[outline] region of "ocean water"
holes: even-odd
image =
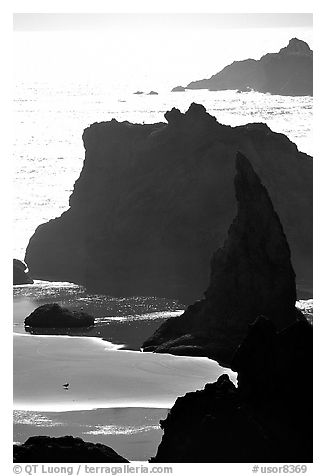
[[[39,434],[58,436],[64,434],[80,436],[87,440],[107,444],[131,460],[146,460],[155,453],[162,434],[158,424],[178,396],[204,386],[206,382],[215,380],[221,372],[229,372],[208,359],[139,353],[140,344],[154,332],[166,318],[183,313],[183,307],[176,301],[151,297],[116,298],[89,293],[83,287],[69,283],[52,283],[37,281],[34,285],[14,286],[14,442],[24,442],[28,436]],[[254,122],[266,122],[272,130],[286,134],[304,152],[312,155],[312,98],[271,96],[253,92],[249,93],[196,91],[173,93],[164,85],[144,89],[145,95],[135,95],[131,82],[113,90],[108,84],[74,83],[33,82],[19,81],[16,85],[14,105],[14,230],[13,257],[23,259],[28,241],[38,225],[59,215],[68,208],[68,200],[83,164],[84,152],[82,141],[83,130],[94,122],[115,119],[141,123],[165,122],[164,114],[174,106],[185,112],[192,102],[201,103],[219,122],[233,126]],[[95,316],[94,328],[56,331],[42,329],[28,332],[23,325],[24,318],[38,306],[48,302],[56,302],[67,307],[82,308]],[[298,306],[311,319],[312,301],[299,301]],[[65,392],[62,386],[65,380],[71,382],[71,388]],[[152,96],[145,93],[154,88],[159,94]],[[230,372],[230,376],[235,382],[236,376]]]
[[[92,410],[84,410],[60,412],[50,412],[26,410],[14,410],[14,443],[23,443],[30,435],[41,435],[58,437],[64,435],[76,435],[89,442],[105,444],[113,448],[121,455],[132,461],[147,461],[151,456],[155,455],[163,433],[158,422],[166,417],[168,412],[167,408],[137,408],[108,408]]]
[[[71,283],[36,281],[33,285],[24,285],[14,286],[14,301],[13,330],[15,335],[20,334],[63,335],[96,337],[110,342],[125,349],[134,350],[139,350],[143,342],[169,317],[182,314],[184,307],[178,301],[170,299],[151,297],[122,297],[118,298],[106,295],[96,294],[90,294],[84,287]],[[24,327],[24,319],[38,306],[54,302],[71,309],[81,309],[95,317],[95,325],[89,328],[59,329],[50,329],[32,330]]]
[[[14,286],[13,325],[13,362],[14,400],[13,405],[14,439],[15,443],[22,443],[30,436],[37,435],[60,436],[67,434],[81,437],[88,441],[99,442],[110,446],[130,460],[144,461],[154,455],[162,435],[159,423],[160,419],[164,419],[177,398],[188,392],[203,388],[206,383],[215,381],[222,373],[227,373],[236,384],[236,373],[219,366],[217,362],[204,358],[175,356],[167,354],[143,353],[139,351],[141,345],[166,318],[181,314],[183,310],[177,301],[162,298],[148,297],[116,298],[104,295],[89,294],[85,288],[71,283],[37,281],[32,285]],[[74,329],[36,329],[32,331],[24,327],[24,320],[37,306],[53,301],[73,309],[81,308],[95,316],[95,324],[92,328]],[[63,386],[67,381],[70,385],[67,391]]]
[[[274,131],[286,134],[302,151],[312,155],[312,98],[275,96],[252,92],[239,94],[234,91],[187,91],[183,93],[172,93],[163,83],[155,88],[159,95],[148,95],[149,88],[144,88],[144,95],[134,95],[135,89],[130,83],[114,89],[108,84],[95,84],[78,82],[57,84],[41,82],[27,82],[17,81],[14,102],[14,233],[13,256],[22,260],[29,239],[38,225],[59,215],[68,208],[68,200],[83,165],[84,151],[82,140],[83,130],[94,122],[106,121],[115,118],[120,121],[127,120],[131,122],[143,123],[165,122],[164,113],[174,107],[178,107],[182,112],[186,111],[192,102],[201,103],[221,123],[234,126],[254,122],[265,122]]]
[[[82,286],[70,283],[37,281],[32,285],[14,286],[13,325],[13,365],[14,375],[13,434],[15,443],[22,443],[29,437],[35,435],[60,436],[67,434],[81,437],[87,441],[102,443],[112,447],[120,454],[133,461],[145,461],[155,454],[163,433],[158,422],[165,417],[176,399],[188,392],[203,388],[206,383],[214,381],[225,372],[236,385],[236,374],[206,358],[188,357],[138,352],[141,345],[157,328],[167,318],[181,314],[184,310],[177,301],[163,298],[141,297],[115,298],[107,295],[91,294]],[[72,309],[81,308],[95,316],[95,324],[92,328],[76,329],[36,329],[32,331],[24,327],[24,320],[38,305],[55,302]],[[297,302],[297,306],[311,321],[312,317],[312,300]],[[67,381],[70,388],[66,391],[63,386]]]

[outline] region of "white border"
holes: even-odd
[[[0,445],[3,465],[3,474],[12,474],[12,416],[11,412],[12,392],[11,340],[12,326],[12,290],[10,277],[12,272],[11,239],[11,185],[12,127],[11,104],[11,82],[12,60],[11,56],[12,12],[95,13],[100,12],[115,13],[204,13],[208,12],[221,13],[305,13],[314,13],[314,60],[315,64],[314,135],[315,139],[314,168],[314,205],[315,303],[315,418],[314,464],[310,466],[308,474],[323,474],[326,468],[325,461],[324,435],[325,421],[325,402],[324,353],[326,333],[325,325],[326,319],[324,294],[325,242],[325,164],[326,158],[324,153],[325,95],[325,83],[324,64],[326,60],[325,49],[325,12],[321,2],[293,1],[283,1],[275,0],[266,4],[256,1],[230,1],[225,3],[224,7],[214,0],[189,1],[165,0],[161,2],[146,0],[111,2],[106,0],[78,1],[59,0],[55,1],[26,1],[8,1],[1,7],[0,26],[2,51],[1,60],[2,65],[1,82],[1,129],[2,133],[1,148],[2,163],[1,176],[1,254],[0,269],[2,306],[1,346],[2,376],[1,407],[2,415],[1,441]],[[175,469],[174,474],[193,474],[204,469],[206,475],[220,473],[224,475],[251,474],[251,465],[222,464],[218,465],[205,464],[201,469],[196,465],[173,465]]]

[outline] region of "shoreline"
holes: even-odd
[[[146,338],[150,335],[168,318],[184,312],[183,306],[177,301],[165,298],[145,297],[118,298],[107,295],[91,293],[81,286],[72,283],[60,282],[37,281],[30,285],[20,285],[14,286],[14,331],[21,334],[44,335],[69,335],[93,337],[98,337],[123,347],[120,348],[131,350],[139,350]],[[95,325],[87,328],[59,329],[51,329],[25,328],[24,319],[39,306],[55,302],[69,309],[82,309],[95,318]]]
[[[127,350],[123,352],[116,352],[117,346],[97,337],[63,336],[46,336],[17,334],[14,338],[14,410],[67,411],[101,408],[129,407],[170,408],[180,395],[202,388],[209,382],[213,382],[223,373],[228,373],[231,379],[236,380],[236,373],[220,366],[216,362],[204,357],[187,357]],[[70,385],[67,391],[62,387],[67,381]]]
[[[104,444],[111,447],[120,454],[132,461],[146,461],[154,455],[161,440],[163,433],[159,425],[159,421],[165,418],[169,409],[136,407],[130,408],[99,408],[95,410],[81,410],[62,412],[55,412],[13,411],[14,422],[13,439],[15,443],[22,444],[29,436],[51,436],[55,437],[69,435],[80,437],[85,441]]]
[[[146,312],[142,303],[134,314],[109,316],[102,314],[108,302],[121,302],[115,298],[96,296],[94,301],[101,315],[97,317],[91,334],[27,334],[21,319],[26,313],[25,306],[35,307],[50,299],[54,301],[67,299],[66,291],[80,289],[79,285],[47,282],[43,286],[38,283],[36,296],[30,296],[36,285],[16,285],[28,291],[26,295],[14,296],[14,306],[20,311],[15,314],[14,343],[22,346],[20,356],[14,349],[14,359],[20,358],[26,368],[27,375],[36,374],[37,379],[31,384],[28,377],[28,386],[34,388],[38,395],[41,381],[45,398],[37,400],[37,395],[16,399],[13,406],[14,422],[14,443],[23,443],[29,436],[63,436],[69,434],[87,441],[105,444],[131,461],[146,461],[155,455],[163,434],[158,421],[165,418],[176,399],[187,393],[198,390],[210,382],[216,381],[221,373],[231,374],[230,369],[219,366],[217,362],[204,357],[186,357],[169,354],[147,353],[132,349],[130,337],[137,333],[137,340],[143,342],[145,333],[152,327],[156,327],[171,314],[183,313],[181,309],[155,310],[151,307]],[[70,305],[80,306],[79,294],[70,294]],[[92,387],[93,378],[102,384],[91,395],[86,387]],[[302,310],[305,306],[312,313],[312,300],[298,301]],[[61,388],[64,381],[70,382],[71,386],[68,392]],[[110,395],[111,386],[122,388],[114,395]],[[63,375],[68,363],[71,371],[70,375]],[[39,363],[44,363],[43,375],[38,370]],[[92,306],[92,295],[87,294],[88,305]],[[19,381],[19,372],[14,371],[14,378]],[[41,295],[45,287],[51,294]],[[26,396],[26,389],[23,384],[21,389]],[[20,395],[15,388],[14,396]],[[119,308],[121,314],[126,308]],[[51,387],[53,378],[56,384]],[[50,368],[46,362],[49,357]],[[120,332],[113,332],[117,327]],[[232,380],[236,381],[235,373]],[[121,341],[122,333],[125,339]]]

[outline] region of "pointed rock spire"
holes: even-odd
[[[297,313],[295,307],[296,297],[295,274],[292,266],[289,246],[280,221],[266,189],[247,158],[238,151],[236,158],[235,192],[238,205],[238,213],[230,227],[224,246],[215,252],[212,259],[210,283],[203,299],[190,306],[182,316],[168,319],[144,345],[144,350],[152,350],[179,354],[206,355],[226,363],[246,333],[249,325],[261,314],[271,319],[279,330],[296,321]]]
[[[291,262],[291,255],[288,243],[281,223],[266,189],[247,158],[238,151],[236,158],[235,192],[238,205],[238,212],[228,232],[228,237],[223,247],[216,251],[212,258],[210,284],[205,294],[206,299],[217,312],[226,314],[228,322],[238,320],[240,326],[245,315],[256,317],[261,314],[271,317],[277,326],[281,328],[293,321],[288,312],[293,309],[296,301],[295,275]]]

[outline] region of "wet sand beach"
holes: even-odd
[[[205,384],[216,380],[218,375],[226,371],[235,379],[234,374],[228,369],[223,369],[216,363],[206,358],[182,357],[165,354],[142,353],[138,350],[141,344],[167,317],[183,312],[178,303],[154,298],[140,298],[118,299],[107,296],[89,295],[81,287],[67,283],[55,283],[39,282],[34,285],[14,286],[14,441],[21,443],[31,436],[39,435],[58,436],[68,435],[79,436],[86,441],[103,443],[111,447],[131,461],[145,461],[155,454],[162,436],[159,421],[165,418],[177,397],[194,390],[203,388]],[[24,318],[38,306],[48,302],[57,302],[71,308],[82,307],[95,316],[95,327],[80,329],[25,329]],[[68,391],[62,386],[69,382]]]
[[[97,338],[87,337],[55,336],[35,336],[16,334],[14,338],[14,409],[21,410],[63,411],[65,410],[122,407],[141,407],[170,408],[177,397],[191,391],[202,388],[206,383],[215,381],[220,374],[227,372],[235,379],[235,373],[220,367],[217,363],[206,358],[173,356],[168,354],[157,354],[128,351],[119,352],[117,346]],[[69,382],[68,391],[62,386]]]

